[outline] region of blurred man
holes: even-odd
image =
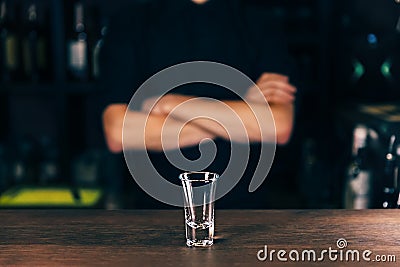
[[[292,69],[281,29],[277,23],[254,15],[250,9],[240,1],[224,0],[188,0],[166,1],[159,0],[137,5],[132,10],[118,16],[110,25],[110,33],[105,43],[102,72],[104,80],[103,84],[109,92],[109,96],[105,98],[108,103],[103,114],[103,124],[107,145],[111,152],[118,153],[123,150],[122,131],[129,132],[129,139],[124,141],[124,148],[132,150],[148,150],[153,163],[164,176],[175,177],[182,171],[169,164],[163,150],[181,150],[186,157],[193,160],[199,157],[198,144],[204,140],[213,139],[217,146],[218,152],[217,156],[207,170],[222,173],[227,166],[230,150],[229,142],[242,142],[245,137],[251,144],[251,152],[248,168],[237,187],[219,202],[223,207],[265,207],[265,196],[262,189],[252,195],[247,192],[247,186],[256,165],[260,143],[276,142],[281,145],[286,144],[291,137],[295,115],[295,96],[297,89],[291,83]],[[251,103],[251,107],[236,95],[223,88],[208,84],[192,84],[178,87],[162,97],[151,110],[154,98],[145,99],[140,108],[127,111],[127,104],[137,88],[147,79],[159,71],[176,64],[190,61],[212,61],[222,63],[242,71],[256,83],[259,87],[243,88],[246,102]],[[235,121],[237,115],[245,127],[246,135],[229,133],[223,128]],[[220,100],[234,111],[235,116],[226,112],[222,105],[197,97],[205,97]],[[215,116],[190,120],[202,110],[206,110]],[[266,100],[274,117],[265,116]],[[258,117],[263,119],[263,125],[275,125],[275,127],[259,127]],[[189,100],[191,101],[183,108],[174,109]],[[166,121],[168,115],[172,116]]]

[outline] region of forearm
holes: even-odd
[[[247,103],[239,100],[235,101],[223,101],[222,103],[218,101],[199,99],[193,99],[188,103],[176,108],[171,115],[182,121],[187,121],[199,116],[202,118],[196,118],[193,123],[202,128],[213,133],[218,136],[227,139],[240,142],[246,141],[255,142],[276,142],[279,144],[283,144],[287,143],[291,135],[293,120],[293,104],[281,105],[270,105],[271,113],[265,104]]]
[[[214,138],[214,134],[198,127],[192,122],[185,124],[172,118],[168,118],[164,115],[156,115],[133,111],[126,112],[126,105],[112,105],[106,109],[103,116],[104,128],[109,149],[114,152],[118,152],[122,151],[122,147],[130,149],[145,149],[159,151],[180,148],[197,145],[203,140],[209,138]]]
[[[156,151],[170,150],[192,146],[199,144],[203,140],[209,138],[214,138],[214,135],[198,127],[192,122],[185,124],[171,117],[169,118],[163,115],[150,115],[140,112],[131,111],[126,114],[124,126],[123,139],[124,148],[135,149],[144,149]]]
[[[278,144],[285,144],[289,141],[291,134],[293,125],[294,113],[294,109],[293,104],[282,105],[278,104],[270,104],[269,107],[264,103],[260,104],[256,103],[239,101],[226,101],[225,103],[229,105],[240,117],[243,121],[248,134],[250,141],[261,142],[275,142]]]

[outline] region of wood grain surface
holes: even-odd
[[[216,210],[216,243],[210,248],[186,248],[183,215],[183,210],[131,210],[113,211],[91,210],[0,210],[0,266],[172,266],[400,266],[400,227],[400,212],[396,210],[365,210],[361,211],[341,210]],[[272,256],[261,262],[257,257],[257,252],[266,248],[269,255],[272,250],[277,250]],[[301,260],[302,252],[311,250],[316,251],[317,261],[308,260],[305,253],[305,260]],[[336,250],[337,260],[329,259],[327,252],[322,260],[318,261],[322,251]],[[345,255],[350,250],[360,252],[360,261],[352,261],[350,253],[347,262]],[[337,239],[346,239],[347,247],[339,249],[337,245]],[[276,257],[279,250],[287,252],[282,256],[288,260],[284,263]],[[362,253],[370,249],[369,262],[362,259]],[[289,252],[295,259],[295,250],[300,254],[300,261],[289,259]],[[375,261],[386,257],[386,262]],[[339,260],[342,252],[343,259]]]

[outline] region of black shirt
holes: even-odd
[[[135,5],[119,14],[111,22],[109,31],[102,54],[102,82],[108,95],[104,97],[104,104],[117,103],[128,103],[137,88],[150,77],[163,69],[179,63],[194,61],[212,61],[226,64],[239,70],[255,81],[265,72],[272,72],[284,74],[293,77],[289,56],[279,23],[262,17],[239,1],[231,0],[211,0],[202,5],[198,5],[189,0],[161,0]],[[249,207],[256,208],[264,208],[265,193],[262,188],[251,194],[247,190],[253,172],[258,162],[259,144],[252,144],[249,164],[244,176],[234,190],[217,202],[217,206],[241,208]],[[173,92],[191,95],[212,97],[218,99],[235,99],[237,96],[218,86],[207,84],[192,84],[176,88]],[[150,157],[161,174],[172,182],[179,183],[178,175],[183,171],[171,166],[163,153],[151,153]],[[230,143],[223,140],[216,140],[218,154],[215,160],[206,170],[222,173],[229,161]],[[183,154],[190,159],[197,159],[200,155],[197,147],[182,149]]]

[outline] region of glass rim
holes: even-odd
[[[220,176],[216,173],[210,172],[203,171],[205,172],[199,171],[192,171],[188,172],[181,173],[178,178],[182,181],[195,182],[209,182],[209,181],[213,182],[217,180]],[[199,179],[198,177],[191,179],[188,177],[191,175],[195,175],[198,174],[203,174],[203,179]]]

